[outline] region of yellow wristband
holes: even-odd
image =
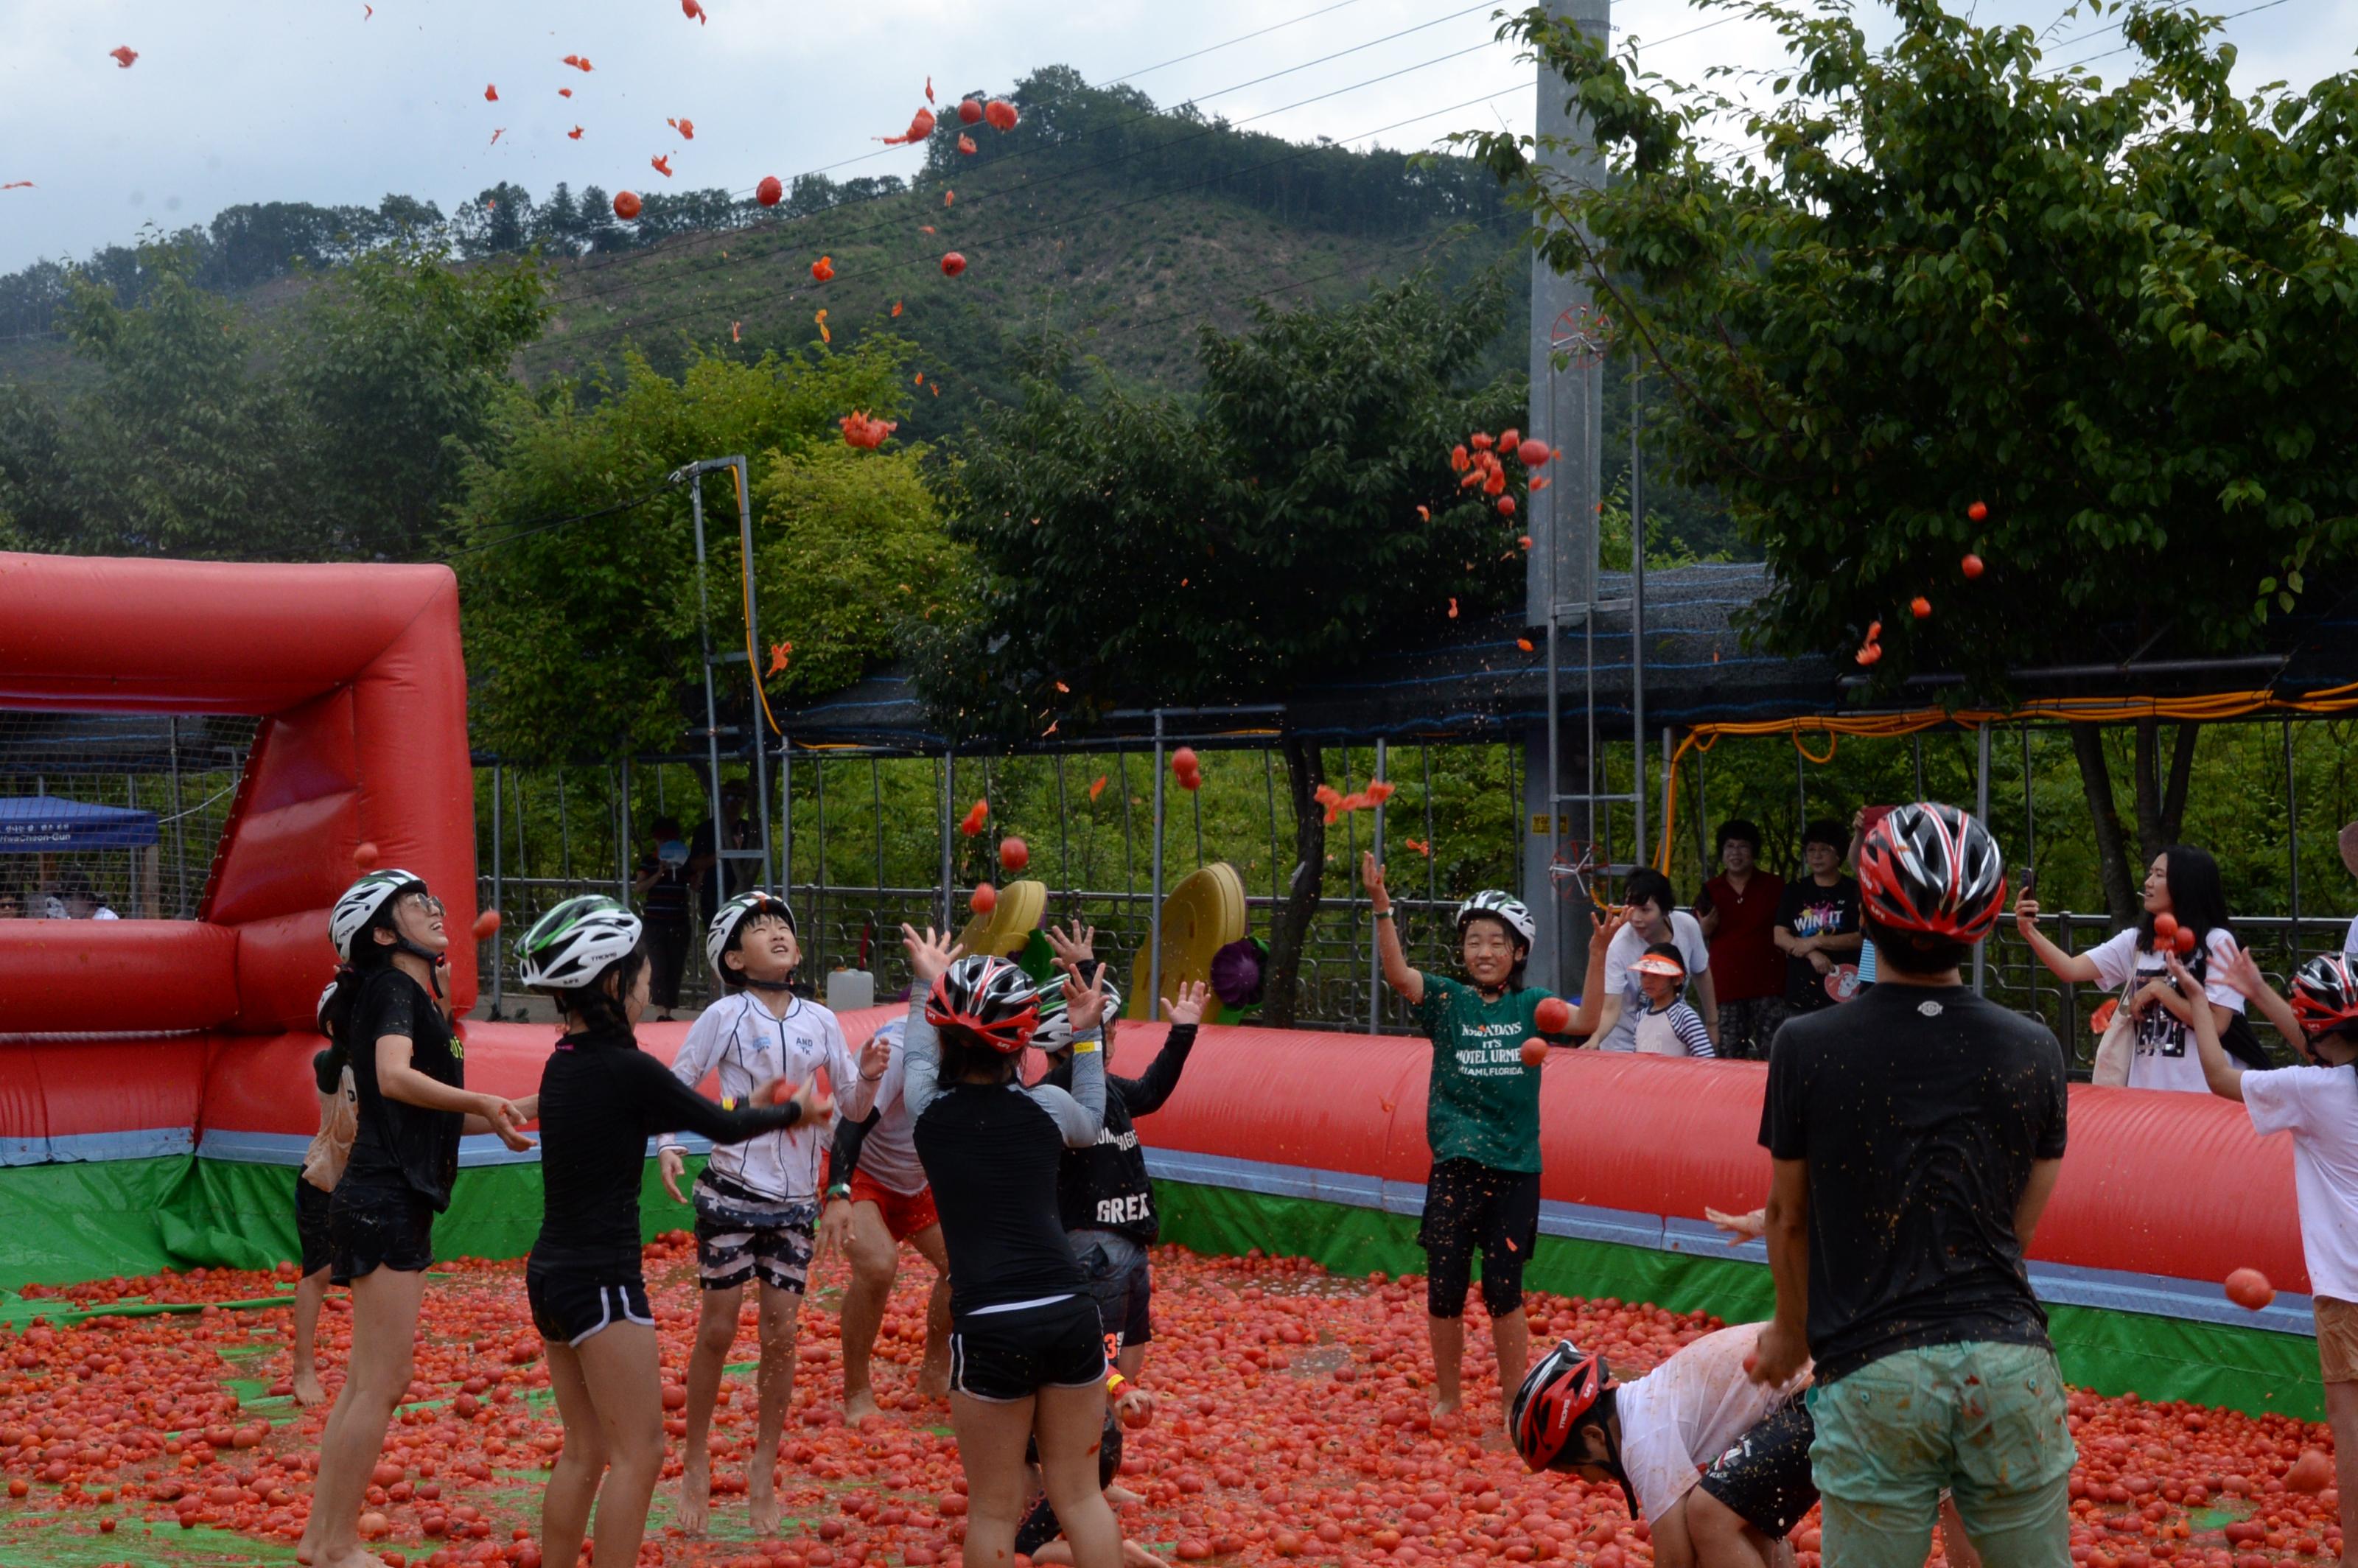
[[[1107,1390],[1109,1395],[1118,1394],[1127,1380],[1118,1370],[1109,1375],[1106,1382]]]
[[[1098,1053],[1102,1044],[1100,1040],[1094,1038],[1088,1038],[1074,1041],[1072,1049],[1076,1055]]]

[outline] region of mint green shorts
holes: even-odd
[[[2068,1478],[2076,1455],[2067,1422],[2064,1390],[2052,1351],[2042,1346],[1979,1342],[1896,1352],[1808,1393],[1816,1433],[1811,1453],[1814,1478],[1823,1496],[1823,1560],[1843,1568],[1922,1568],[1943,1488],[1951,1489],[1965,1530],[1989,1568],[2069,1568]]]

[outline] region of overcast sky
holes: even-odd
[[[670,153],[676,188],[749,188],[760,178],[833,166],[837,178],[914,171],[923,155],[871,139],[905,127],[929,71],[946,100],[969,89],[1002,90],[1040,64],[1066,63],[1095,82],[1127,77],[1163,104],[1186,100],[1287,136],[1422,147],[1450,128],[1531,125],[1535,88],[1509,49],[1491,42],[1493,5],[1444,0],[704,0],[708,26],[687,19],[678,0],[377,0],[371,18],[362,0],[0,0],[0,181],[34,180],[35,188],[0,191],[0,271],[133,239],[143,223],[201,223],[228,205],[276,200],[371,204],[394,190],[452,206],[503,179],[541,195],[560,180],[608,189],[663,187],[648,160]],[[2246,86],[2280,77],[2300,84],[2352,64],[2358,0],[2279,0],[2229,25]],[[1715,16],[1676,0],[1629,0],[1614,7],[1617,29],[1663,43],[1645,53],[1649,66],[1692,77],[1714,63],[1775,64],[1775,38],[1741,22],[1673,39]],[[2062,24],[2058,61],[2117,45],[2118,36],[2082,17]],[[2061,0],[1982,0],[1981,17],[2053,22]],[[597,69],[586,76],[558,62],[565,54],[585,55]],[[107,56],[118,45],[140,51],[128,70]],[[683,142],[665,120],[691,118],[695,139]],[[1241,43],[1228,40],[1323,9]],[[2218,0],[2232,14],[2255,0]]]

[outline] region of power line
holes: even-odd
[[[1108,85],[1134,81],[1138,78],[1269,34],[1313,18],[1357,4],[1360,0],[1337,0],[1334,4],[1221,42],[1206,47],[1110,80]]]
[[[1293,161],[1328,149],[1315,144],[1298,146],[1293,151],[1253,166],[1207,176],[1202,179],[1124,200],[1098,206],[1081,212],[1062,214],[1046,222],[990,236],[992,243],[1002,244],[1066,226],[1077,221],[1094,220],[1150,202]],[[687,316],[704,314],[713,307],[707,301],[651,316],[642,316],[568,338],[565,342],[591,342]],[[1356,141],[1441,114],[1492,101],[1509,92],[1523,90],[1520,84],[1514,88],[1506,89],[1355,134],[1341,140]],[[834,281],[848,282],[904,268],[910,264],[905,263],[837,274]],[[1282,109],[1266,112],[1270,114],[1282,113]],[[722,265],[735,265],[733,259]],[[1339,89],[1338,92],[1355,89]],[[1456,57],[1444,55],[1444,59]]]

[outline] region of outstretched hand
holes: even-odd
[[[2220,966],[2219,970],[2222,979],[2248,1000],[2257,1002],[2272,989],[2249,949],[2238,944],[2234,947],[2232,956]],[[2176,955],[2170,956],[2173,970],[2177,969]]]
[[[1376,859],[1371,849],[1362,854],[1361,878],[1363,886],[1369,896],[1371,910],[1379,913],[1390,908],[1390,903],[1388,888],[1386,869]]]
[[[659,1170],[663,1184],[675,1203],[686,1203],[689,1200],[684,1195],[679,1185],[679,1178],[684,1173],[684,1152],[677,1148],[664,1148],[659,1154]]]
[[[929,925],[922,935],[913,926],[904,923],[903,926],[903,943],[914,982],[918,986],[929,988],[956,960],[965,955],[964,946],[955,943],[948,932],[938,933]]]
[[[1162,1005],[1174,1026],[1199,1024],[1208,1003],[1209,987],[1203,981],[1183,981],[1179,988],[1177,999],[1162,998]]]
[[[481,1114],[492,1131],[511,1152],[524,1152],[535,1147],[534,1141],[523,1132],[522,1124],[526,1119],[514,1103],[495,1096],[488,1096]]]
[[[1106,969],[1100,966],[1090,981],[1083,983],[1076,971],[1069,971],[1064,983],[1072,1037],[1076,1039],[1098,1029],[1105,1017],[1108,1001],[1106,988]]]
[[[1624,908],[1607,913],[1604,918],[1595,920],[1591,938],[1590,948],[1592,956],[1601,956],[1608,950],[1613,940],[1628,923],[1628,910]]]
[[[2041,908],[2037,900],[2027,892],[2017,902],[2015,911],[2018,932],[2027,937],[2036,931]]]
[[[1760,1238],[1766,1234],[1765,1206],[1741,1215],[1731,1215],[1706,1206],[1704,1213],[1706,1219],[1726,1235],[1727,1244],[1732,1247]]]
[[[1055,957],[1073,966],[1085,967],[1095,962],[1094,946],[1095,927],[1086,925],[1076,920],[1070,927],[1050,925],[1042,933]]]
[[[857,1065],[859,1073],[864,1080],[872,1082],[881,1078],[889,1068],[891,1061],[892,1042],[880,1031],[863,1044]]]

